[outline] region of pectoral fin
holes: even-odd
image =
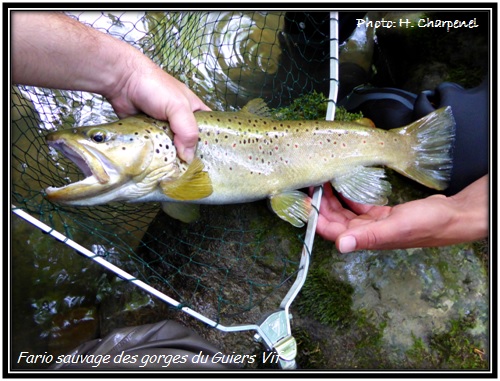
[[[269,197],[270,205],[272,209],[279,217],[297,227],[302,227],[307,220],[308,220],[311,209],[311,199],[305,194],[299,191],[292,191],[288,192],[282,193]]]
[[[195,158],[184,174],[180,178],[173,180],[164,180],[160,182],[160,186],[164,194],[173,199],[181,201],[197,200],[207,197],[212,194],[213,190],[211,180],[207,172],[204,172],[204,164],[199,158]]]
[[[171,217],[186,223],[190,223],[195,221],[200,218],[199,205],[197,204],[184,203],[168,202],[162,202],[161,205],[164,212]]]
[[[337,177],[331,181],[332,186],[345,197],[353,201],[364,204],[385,205],[388,201],[387,197],[391,192],[391,186],[389,182],[383,180],[385,173],[384,169],[371,167],[358,166],[346,173]]]

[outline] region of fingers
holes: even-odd
[[[174,133],[174,143],[176,147],[178,156],[183,160],[189,163],[194,159],[198,137],[198,130],[194,116],[188,114],[184,115],[175,114],[177,115],[169,118],[170,127]]]
[[[391,214],[393,208],[387,207],[381,207],[364,215],[361,215],[351,221],[347,229],[339,235],[336,242],[338,250],[342,253],[348,253],[357,250],[368,249],[372,250],[381,249],[390,249],[412,247],[407,245],[410,238],[409,226],[406,222],[408,218],[401,220],[401,215]]]
[[[132,94],[133,102],[136,108],[155,118],[162,120],[167,120],[174,134],[174,141],[179,157],[186,162],[191,162],[194,158],[199,132],[198,126],[194,114],[197,111],[210,111],[210,108],[203,103],[186,85],[163,71],[159,68],[156,68],[144,76],[140,78]]]

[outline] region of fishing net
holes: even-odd
[[[64,234],[59,240],[76,242],[88,250],[90,259],[101,258],[127,272],[130,281],[140,281],[177,301],[176,308],[190,308],[218,324],[230,325],[254,322],[267,313],[276,309],[291,287],[300,268],[300,256],[306,230],[294,228],[271,213],[264,202],[241,205],[202,207],[200,220],[191,224],[183,224],[166,216],[158,203],[125,204],[118,203],[89,207],[69,207],[53,204],[44,197],[44,189],[50,186],[60,186],[83,179],[82,173],[74,164],[47,146],[44,135],[51,130],[103,123],[117,119],[109,103],[99,95],[75,91],[65,91],[25,86],[11,87],[11,200],[14,210],[21,210],[48,226],[47,234],[53,230]],[[253,98],[263,98],[270,107],[278,109],[292,104],[295,99],[315,93],[324,95],[313,100],[317,113],[305,116],[314,119],[324,118],[330,80],[330,13],[258,12],[85,12],[69,14],[82,22],[126,41],[142,51],[168,72],[187,84],[213,110],[236,111]],[[68,279],[74,284],[83,283],[97,295],[93,302],[107,299],[101,295],[103,279],[97,272],[69,274],[62,270],[55,275],[54,287]],[[52,263],[65,252],[48,237],[42,237],[50,242],[45,250],[36,249],[37,267]],[[46,290],[31,291],[30,299],[37,318],[43,320],[42,315],[52,316]],[[13,258],[25,248],[18,241],[25,232],[13,221]],[[14,272],[14,283],[27,277]],[[297,107],[297,117],[304,118],[304,111]]]

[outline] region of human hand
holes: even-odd
[[[375,206],[360,204],[345,199],[345,203],[349,209],[344,208],[338,198],[334,195],[330,184],[325,185],[317,227],[317,233],[324,238],[335,242],[340,252],[347,253],[355,250],[368,249],[389,249],[442,246],[471,241],[483,238],[488,235],[488,199],[487,176],[484,176],[454,196],[434,195],[424,199],[412,201],[392,207],[388,206]]]
[[[211,111],[188,87],[153,64],[148,62],[143,62],[140,70],[133,70],[125,85],[115,94],[111,94],[106,97],[113,107],[117,115],[121,118],[143,112],[152,117],[162,120],[168,120],[171,128],[175,135],[174,140],[179,157],[188,162],[192,162],[198,140],[198,127],[193,112],[201,110],[206,111]]]
[[[190,162],[193,158],[198,136],[198,129],[193,112],[199,110],[210,110],[199,98],[182,83],[165,72],[139,50],[127,43],[79,22],[59,12],[13,12],[12,75],[14,83],[51,88],[85,91],[101,94],[110,102],[119,117],[125,117],[141,112],[161,120],[168,120],[175,135],[174,139],[179,156],[184,160]]]

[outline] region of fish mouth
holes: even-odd
[[[112,162],[97,150],[90,147],[79,144],[72,144],[61,138],[61,140],[48,134],[47,139],[47,144],[60,152],[77,166],[84,175],[85,179],[60,187],[49,187],[45,189],[47,198],[51,201],[72,205],[93,205],[92,197],[102,193],[104,191],[111,189],[120,184],[121,177]]]

